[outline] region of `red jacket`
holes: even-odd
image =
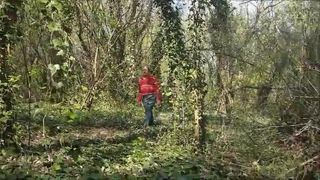
[[[161,95],[159,87],[159,81],[153,75],[149,74],[143,74],[139,79],[139,90],[138,99],[138,103],[141,103],[142,99],[143,96],[149,94],[153,94],[156,96],[157,100],[157,102],[160,102],[161,100]]]

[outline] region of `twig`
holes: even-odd
[[[99,47],[96,48],[96,49],[94,61],[93,67],[94,71],[93,75],[94,73],[94,78],[96,78],[97,74],[97,61],[98,57]]]
[[[239,4],[240,5],[246,4],[251,2],[255,0],[248,0]]]
[[[311,125],[311,120],[309,120],[305,125],[305,126],[300,129],[296,134],[295,132],[295,136],[297,136],[301,135],[301,134],[309,129]]]
[[[290,127],[305,126],[306,124],[307,123],[302,123],[300,124],[286,125],[273,126],[263,127],[256,129],[255,130],[257,131],[269,129],[274,128],[289,127]]]
[[[320,128],[315,126],[310,126],[310,128],[312,128],[318,131],[320,131]]]
[[[23,47],[23,54],[24,68],[26,81],[28,92],[28,116],[27,120],[28,120],[27,124],[28,138],[28,148],[30,148],[31,136],[31,97],[31,82],[32,78],[29,71],[29,65],[27,57],[27,52],[25,44]],[[30,68],[32,68],[31,66]]]
[[[320,155],[316,155],[316,156],[310,159],[309,159],[306,161],[298,165],[298,166],[288,170],[286,174],[287,174],[293,171],[298,168],[302,167],[314,161],[319,158],[320,158]]]
[[[320,97],[310,96],[292,96],[295,98],[305,99],[318,101],[319,99],[320,101]]]
[[[282,1],[279,2],[275,4],[273,4],[273,3],[268,6],[264,7],[264,11],[265,10],[269,8],[272,8],[279,5],[280,4],[284,2]]]
[[[229,164],[230,165],[237,166],[241,168],[248,169],[249,170],[253,168],[248,166],[247,166],[235,163],[231,162],[221,159],[216,158],[217,161],[221,161],[223,163]]]
[[[43,130],[43,137],[46,137],[45,126],[45,119],[47,115],[46,113],[42,120]]]

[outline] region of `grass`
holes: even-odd
[[[297,173],[288,171],[304,161],[306,157],[300,152],[294,149],[283,146],[279,143],[279,135],[276,129],[262,129],[270,124],[263,121],[263,117],[238,115],[230,119],[222,119],[216,116],[208,116],[208,129],[206,150],[202,155],[194,151],[192,140],[189,135],[193,131],[183,130],[174,130],[168,113],[160,113],[156,116],[160,120],[157,126],[144,129],[142,125],[143,113],[142,108],[132,107],[115,110],[102,105],[98,108],[89,112],[67,107],[42,104],[38,110],[33,111],[32,130],[32,139],[30,147],[22,146],[19,153],[10,148],[2,149],[0,159],[0,179],[13,179],[20,178],[39,179],[54,178],[71,179],[75,178],[86,179],[102,179],[107,177],[111,179],[179,179],[195,179],[199,178],[212,179],[286,179],[290,177],[294,177]],[[26,142],[25,135],[20,137],[22,142]],[[43,119],[45,123],[45,137],[43,133]],[[24,117],[21,116],[19,122],[24,123]],[[21,129],[22,135],[27,132]]]

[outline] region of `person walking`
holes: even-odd
[[[147,66],[143,66],[143,73],[141,77],[139,79],[139,88],[138,99],[138,103],[144,106],[145,112],[145,116],[144,125],[147,126],[154,125],[153,108],[156,102],[159,106],[161,102],[161,98],[160,87],[159,82],[156,77],[152,75],[149,71]]]

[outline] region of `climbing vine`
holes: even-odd
[[[190,81],[191,87],[192,107],[194,114],[194,125],[195,131],[194,131],[197,142],[200,147],[204,144],[205,132],[204,106],[204,98],[206,94],[206,86],[204,68],[205,61],[201,52],[202,48],[203,48],[205,28],[205,22],[204,18],[205,14],[205,6],[206,4],[204,0],[193,0],[191,5],[189,18],[190,20],[189,29],[191,32],[191,41],[190,46],[192,47],[191,50],[192,67],[190,70],[192,71],[191,76],[192,77]]]
[[[165,78],[164,83],[165,87],[165,94],[172,107],[173,111],[173,116],[177,125],[185,125],[187,118],[191,116],[190,111],[188,104],[188,96],[186,96],[190,91],[188,82],[190,78],[190,74],[191,62],[185,44],[185,37],[184,30],[181,23],[181,16],[179,11],[176,7],[175,9],[172,1],[157,0],[156,4],[160,9],[163,22],[161,26],[163,39],[164,49],[164,55],[163,60],[167,66],[164,72]]]

